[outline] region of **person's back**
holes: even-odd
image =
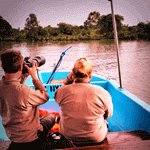
[[[104,115],[106,110],[110,107],[109,104],[111,100],[111,98],[109,94],[103,89],[99,87],[92,85],[88,83],[74,83],[76,84],[72,84],[60,87],[57,91],[59,95],[58,96],[57,94],[58,102],[56,98],[56,101],[59,105],[61,108],[62,114],[60,122],[60,133],[61,133],[67,138],[73,141],[80,141],[97,143],[104,140],[106,136],[107,130],[107,123],[104,119]],[[113,114],[108,114],[110,115],[109,117]],[[59,99],[60,99],[62,100],[60,102]]]
[[[25,74],[22,74],[23,64],[23,58],[20,51],[8,50],[1,54],[2,67],[4,71],[5,75],[0,82],[0,114],[2,117],[2,123],[6,132],[6,134],[11,141],[9,149],[19,149],[23,147],[26,148],[31,149],[31,147],[36,145],[41,146],[41,139],[46,138],[47,134],[51,128],[55,123],[55,117],[51,115],[48,115],[41,119],[39,117],[39,113],[38,106],[45,103],[49,100],[49,96],[44,86],[40,80],[36,76],[36,70],[39,64],[33,63],[30,69],[26,64],[25,66],[29,72]],[[30,74],[35,89],[26,85],[24,85],[25,81]]]
[[[39,122],[39,111],[37,106],[33,106],[28,100],[29,100],[30,93],[32,90],[31,88],[23,84],[20,84],[19,80],[10,80],[3,77],[1,82],[0,83],[0,88],[1,94],[0,92],[1,106],[1,114],[4,128],[5,128],[7,136],[12,140],[16,142],[29,142],[38,138],[36,134],[38,129],[40,130],[42,128]]]
[[[106,138],[108,130],[107,127],[107,123],[105,119],[112,117],[113,107],[110,94],[107,91],[100,87],[95,85],[91,85],[89,81],[91,79],[91,75],[92,69],[90,62],[81,59],[76,62],[72,73],[68,75],[66,83],[67,85],[61,86],[55,93],[55,100],[57,103],[61,108],[60,131],[67,139],[71,140],[75,143],[97,143],[101,142]],[[73,84],[67,84],[70,82],[69,80],[73,81]],[[80,71],[84,72],[80,76]],[[72,74],[74,76],[72,80],[71,78]],[[81,67],[80,67],[80,63],[82,64]],[[78,68],[83,68],[80,70]],[[86,74],[87,71],[87,76]]]

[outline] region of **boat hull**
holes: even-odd
[[[113,115],[111,118],[107,119],[108,123],[108,128],[110,132],[125,131],[129,131],[142,130],[146,131],[150,134],[150,105],[149,105],[138,98],[129,92],[124,89],[120,89],[118,84],[114,81],[112,80],[108,80],[102,77],[95,75],[93,75],[90,83],[102,87],[109,92],[112,97],[113,107],[114,105]],[[40,72],[38,76],[46,88],[50,97],[49,101],[48,102],[38,107],[42,110],[46,110],[49,112],[56,112],[61,113],[60,107],[57,105],[53,97],[56,90],[61,86],[62,86],[67,76],[70,71],[58,71],[60,72],[55,72],[53,79],[53,80],[50,84],[46,84],[51,74],[51,72]],[[2,124],[2,120],[0,115],[0,132],[1,132],[0,136],[0,140],[8,140],[3,127]],[[31,77],[29,77],[26,82],[25,84],[30,86],[34,88]]]

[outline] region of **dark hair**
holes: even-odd
[[[20,51],[11,50],[7,50],[1,54],[2,67],[5,72],[8,73],[14,73],[18,72],[18,71],[21,67],[23,64],[23,58]]]

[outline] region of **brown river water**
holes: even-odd
[[[109,79],[115,80],[119,84],[118,66],[117,61],[117,57],[116,53],[115,44],[113,40],[104,40],[100,41],[94,41],[62,42],[42,42],[28,43],[0,42],[0,53],[5,50],[8,49],[21,50],[23,57],[29,56],[34,57],[38,55],[40,56],[44,56],[47,62],[43,66],[39,67],[39,71],[48,71],[48,70],[52,71],[54,66],[58,61],[62,52],[66,50],[68,47],[72,46],[72,48],[67,51],[58,70],[71,70],[76,60],[81,57],[87,57],[93,61],[94,67],[93,73]],[[131,93],[150,105],[150,47],[150,42],[142,41],[120,41],[119,44],[119,55],[121,72],[122,86]],[[5,74],[0,66],[0,78]]]

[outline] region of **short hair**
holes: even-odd
[[[86,58],[81,58],[77,60],[74,65],[73,72],[74,73],[76,77],[85,78],[83,77],[88,77],[88,75],[92,73],[93,69],[93,65],[92,61]]]
[[[21,67],[23,64],[23,58],[20,51],[11,50],[7,50],[5,51],[1,54],[1,58],[2,66],[3,70],[7,73],[14,73],[18,72]]]

